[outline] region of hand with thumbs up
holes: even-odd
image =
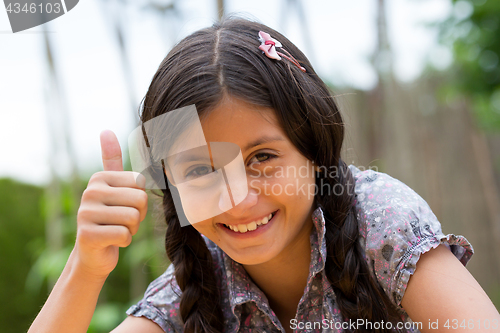
[[[77,234],[75,247],[69,257],[65,267],[42,309],[29,329],[28,333],[82,333],[87,332],[100,292],[109,273],[115,268],[118,261],[119,247],[125,247],[129,245],[133,236],[138,230],[140,222],[145,218],[147,211],[147,195],[145,191],[145,178],[138,173],[123,171],[121,150],[116,136],[110,131],[102,131],[100,138],[104,171],[95,173],[91,178],[83,194],[77,217]],[[126,327],[131,324],[130,318],[120,332],[144,331],[157,332],[162,330],[150,320],[137,318],[133,322],[132,329]]]
[[[77,217],[77,235],[75,249],[76,261],[80,268],[93,275],[105,277],[114,269],[118,261],[119,247],[127,247],[138,230],[140,222],[145,218],[147,211],[147,203],[148,199],[145,189],[145,177],[135,172],[123,171],[122,156],[119,142],[112,131],[103,131],[100,136],[103,166],[104,171],[95,173],[90,179],[87,187],[83,194]]]

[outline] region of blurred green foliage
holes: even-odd
[[[2,273],[0,275],[0,298],[2,302],[0,306],[0,323],[2,323],[2,331],[6,333],[25,332],[46,298],[47,288],[46,283],[40,284],[36,290],[28,293],[24,291],[26,278],[37,258],[43,251],[45,243],[44,234],[45,234],[43,217],[41,211],[43,189],[35,186],[19,183],[9,179],[0,179],[0,242],[1,246],[0,265]]]
[[[452,16],[440,26],[440,38],[442,43],[451,47],[453,52],[453,61],[449,75],[448,94],[452,99],[458,95],[467,96],[472,106],[478,126],[488,132],[500,130],[500,68],[499,64],[500,56],[500,0],[452,0],[454,7]]]
[[[54,198],[48,198],[46,189],[9,179],[0,179],[0,247],[1,251],[0,262],[0,297],[3,301],[0,305],[0,321],[3,333],[26,332],[47,298],[51,284],[55,282],[60,274],[74,245],[76,234],[76,215],[82,190],[86,187],[88,180],[81,180],[75,195],[75,184],[60,183],[60,196],[55,199],[61,210],[63,245],[58,251],[52,251],[46,242],[46,218],[49,206],[54,204]],[[148,215],[141,224],[141,228],[128,248],[120,250],[120,260],[116,268],[110,275],[100,295],[98,304],[88,332],[93,333],[108,332],[118,325],[126,316],[125,312],[128,307],[138,301],[146,289],[148,283],[165,271],[168,264],[165,258],[163,246],[164,229],[160,221],[157,228],[151,216],[153,203],[151,199]],[[131,278],[133,272],[139,273],[139,280]],[[140,282],[136,289],[131,285]],[[133,289],[141,291],[133,294]]]

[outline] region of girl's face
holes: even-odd
[[[306,239],[309,245],[309,235],[313,226],[311,216],[313,208],[315,181],[312,162],[303,157],[289,140],[279,125],[272,109],[256,106],[234,98],[228,98],[200,122],[207,142],[232,142],[240,147],[247,172],[248,194],[244,200],[231,209],[215,217],[193,224],[194,228],[214,242],[230,257],[237,262],[246,265],[265,263],[278,256],[285,258],[300,241]]]

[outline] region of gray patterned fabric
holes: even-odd
[[[366,260],[374,276],[400,312],[403,322],[410,326],[412,321],[400,305],[410,277],[414,272],[420,255],[444,243],[465,266],[473,254],[473,248],[465,237],[451,234],[443,234],[440,223],[423,198],[405,184],[384,173],[368,170],[362,171],[354,166],[348,165],[355,179],[356,210],[360,233],[359,241],[364,251]],[[311,259],[307,286],[298,307],[294,323],[280,323],[277,317],[270,307],[266,296],[251,280],[242,266],[234,261],[212,242],[205,238],[214,259],[215,271],[220,285],[225,326],[225,332],[285,332],[283,328],[285,324],[301,332],[341,332],[346,328],[354,328],[354,322],[344,322],[336,302],[336,297],[323,269],[326,257],[325,226],[322,208],[318,207],[313,213],[314,228],[311,233]],[[128,309],[127,315],[143,316],[155,322],[166,332],[183,332],[183,325],[179,313],[179,304],[181,292],[175,280],[173,267],[171,264],[166,272],[150,284],[142,300]],[[415,327],[409,332],[420,332]]]

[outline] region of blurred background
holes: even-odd
[[[0,8],[0,297],[0,325],[5,333],[26,331],[39,310],[60,273],[74,244],[77,212],[81,195],[91,175],[102,169],[98,134],[105,129],[112,129],[119,137],[128,171],[127,138],[138,122],[138,107],[160,62],[175,43],[195,30],[211,25],[224,14],[234,13],[262,22],[283,33],[304,51],[321,77],[329,84],[345,115],[348,129],[343,158],[348,164],[376,168],[406,183],[426,200],[442,224],[444,233],[464,234],[475,248],[475,254],[467,267],[499,308],[500,294],[500,2],[493,0],[360,0],[354,1],[256,0],[87,0],[81,2],[70,12],[49,23],[12,35],[6,12]],[[129,248],[121,250],[120,262],[103,289],[89,332],[108,332],[125,318],[125,310],[141,298],[148,284],[165,270],[168,264],[163,248],[164,226],[155,208],[158,203],[151,194],[149,215]]]

